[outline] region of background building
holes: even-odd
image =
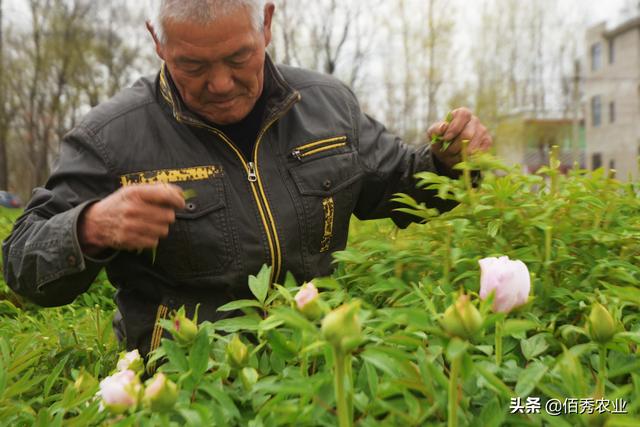
[[[516,114],[509,117],[502,118],[495,131],[495,142],[496,154],[509,165],[521,164],[525,171],[533,173],[541,167],[549,164],[549,156],[552,146],[558,145],[560,150],[561,169],[565,172],[577,162],[579,166],[584,167],[585,143],[583,122],[579,122],[577,136],[574,140],[574,120],[562,118],[536,118],[521,114]],[[573,146],[577,142],[577,147]]]
[[[594,169],[600,167],[616,170],[618,178],[625,179],[630,176],[637,180],[640,175],[638,160],[640,153],[640,16],[636,16],[608,30],[603,22],[587,30],[587,59],[584,74],[584,89],[587,167]]]

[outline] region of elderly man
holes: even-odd
[[[265,50],[270,42],[274,4],[262,0],[163,0],[155,24],[147,23],[163,66],[155,78],[144,78],[109,101],[97,106],[62,141],[59,162],[44,188],[39,187],[3,247],[6,280],[15,291],[44,306],[65,305],[87,289],[103,266],[117,291],[116,333],[129,347],[147,353],[158,345],[161,332],[157,321],[184,304],[190,313],[200,303],[199,320],[215,320],[224,315],[215,309],[233,299],[250,298],[246,278],[268,263],[272,268],[272,281],[281,281],[288,270],[300,281],[331,274],[331,252],[345,248],[351,214],[363,219],[390,217],[403,228],[412,220],[394,211],[390,199],[395,192],[406,192],[443,211],[452,207],[431,193],[415,190],[413,175],[420,170],[451,174],[451,167],[460,160],[461,140],[468,138],[470,150],[486,150],[492,142],[484,126],[467,109],[454,109],[452,121],[433,124],[429,132],[453,142],[445,152],[438,146],[409,147],[361,111],[354,94],[338,80],[314,72],[273,64]]]

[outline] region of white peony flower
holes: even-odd
[[[479,264],[481,269],[480,290],[480,298],[484,300],[495,290],[495,296],[493,304],[493,311],[497,312],[508,313],[513,309],[527,303],[531,285],[530,275],[526,265],[521,260],[511,260],[506,256],[498,258],[492,257],[479,260]]]

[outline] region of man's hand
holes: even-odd
[[[160,238],[167,237],[170,225],[175,221],[175,210],[184,208],[185,202],[181,188],[177,186],[168,184],[141,184],[121,188],[104,199],[89,206],[82,214],[79,221],[78,230],[79,241],[84,253],[90,256],[94,256],[107,249],[137,250],[156,247]]]
[[[470,153],[487,151],[491,147],[492,139],[486,127],[480,121],[477,117],[473,115],[469,109],[463,107],[453,110],[450,114],[450,122],[445,121],[437,122],[430,126],[428,132],[429,140],[436,136],[438,140],[433,146],[433,153],[436,158],[447,167],[451,169],[456,164],[462,160],[461,152],[463,144],[462,140],[468,140],[468,152]],[[442,151],[443,145],[445,142],[451,142],[446,149]]]

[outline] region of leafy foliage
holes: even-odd
[[[454,180],[425,173],[419,175],[421,187],[437,191],[440,196],[460,203],[453,211],[438,216],[404,196],[405,209],[415,211],[424,222],[399,231],[390,221],[353,222],[349,249],[336,254],[335,276],[313,280],[325,305],[335,308],[356,298],[361,301],[362,338],[345,365],[345,390],[355,425],[446,425],[452,360],[458,360],[457,415],[461,426],[630,425],[640,424],[640,310],[640,185],[621,182],[601,172],[576,171],[565,177],[548,167],[531,176],[507,169],[488,156],[469,160],[460,167],[484,170],[484,180],[474,189],[464,179]],[[299,286],[290,275],[284,283],[268,286],[269,271],[265,268],[247,283],[257,300],[233,301],[221,310],[242,309],[244,316],[202,324],[191,345],[165,339],[152,357],[162,372],[179,386],[178,402],[171,411],[159,413],[140,407],[120,417],[100,412],[94,396],[99,380],[114,370],[118,349],[108,321],[113,310],[112,291],[102,275],[92,289],[70,306],[38,310],[3,289],[0,310],[0,421],[13,425],[163,425],[336,426],[333,374],[335,355],[321,333],[320,320],[311,321],[301,314],[293,300]],[[533,296],[527,305],[508,315],[491,313],[487,300],[478,306],[484,317],[483,331],[468,342],[450,338],[440,327],[440,317],[461,291],[474,296],[479,291],[479,258],[503,255],[524,261],[533,275]],[[544,402],[551,398],[626,400],[626,415],[601,414],[552,416],[544,411]],[[594,300],[609,308],[616,326],[616,334],[604,349],[590,340],[586,322]],[[543,404],[541,414],[509,413],[511,397],[541,396]],[[495,323],[503,322],[503,363],[494,361]],[[598,375],[605,366],[604,395],[598,395]],[[235,339],[233,347],[249,355],[233,358],[228,346]]]

